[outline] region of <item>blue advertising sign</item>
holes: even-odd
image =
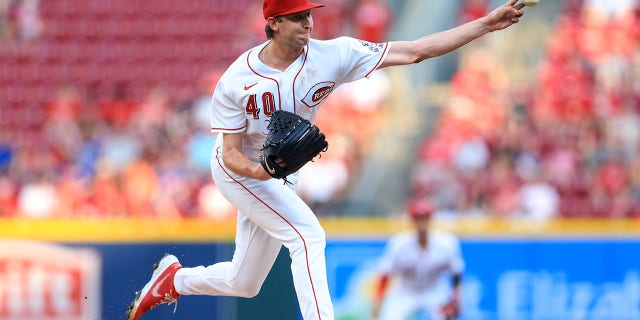
[[[463,285],[463,320],[631,320],[640,319],[640,239],[481,239],[462,238],[461,247],[467,268],[465,273]],[[327,246],[328,277],[334,301],[337,319],[370,319],[371,298],[374,291],[377,264],[385,244],[385,239],[330,241]]]

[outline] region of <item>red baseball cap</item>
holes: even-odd
[[[263,5],[263,14],[265,19],[272,17],[280,16],[290,14],[324,6],[324,4],[312,3],[306,0],[264,0]]]
[[[407,209],[409,214],[412,218],[423,217],[430,217],[432,213],[433,213],[435,209],[432,203],[426,199],[422,198],[415,198],[410,201]]]

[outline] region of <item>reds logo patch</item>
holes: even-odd
[[[374,43],[366,41],[360,40],[361,45],[368,48],[370,51],[375,52],[379,52],[382,50],[383,50],[385,44],[383,43]]]
[[[314,107],[318,105],[333,91],[335,84],[334,82],[327,81],[318,83],[311,87],[305,96],[301,101],[308,107],[310,108]]]

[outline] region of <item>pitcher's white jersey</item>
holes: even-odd
[[[311,39],[298,59],[283,71],[273,69],[260,61],[259,53],[270,41],[264,43],[242,54],[222,76],[215,89],[211,105],[211,131],[230,133],[246,132],[242,150],[250,159],[257,161],[267,130],[268,119],[275,110],[280,109],[293,112],[313,122],[320,106],[330,93],[342,84],[367,77],[383,62],[389,49],[389,43],[372,43],[348,37],[342,37],[326,41]]]
[[[212,154],[212,176],[221,193],[238,209],[236,233],[236,249],[232,262],[222,262],[206,268],[185,269],[176,275],[176,288],[182,294],[198,294],[244,296],[253,296],[261,286],[283,245],[289,249],[294,285],[303,319],[334,320],[327,279],[324,253],[325,245],[325,234],[315,214],[293,190],[297,175],[287,176],[288,185],[277,179],[262,181],[239,175],[226,167],[223,158],[223,135],[218,135]],[[274,69],[264,64],[259,58],[259,54],[270,42],[266,42],[242,54],[224,73],[216,86],[211,103],[211,131],[221,133],[243,133],[242,151],[249,159],[258,162],[261,149],[266,137],[268,121],[275,110],[279,109],[293,112],[313,122],[320,106],[330,93],[340,85],[368,76],[382,64],[389,50],[389,44],[374,44],[352,38],[344,37],[328,41],[310,40],[299,57],[284,71]]]

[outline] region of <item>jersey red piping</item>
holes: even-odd
[[[281,98],[279,86],[279,82],[275,79],[262,75],[255,70],[251,65],[249,61],[249,59],[253,51],[253,48],[247,55],[247,57],[246,62],[249,69],[255,74],[260,77],[270,80],[274,81],[276,83],[278,94],[278,104],[279,104],[278,108],[282,110],[281,103]]]
[[[385,43],[385,45],[383,53],[373,69],[368,73],[364,76],[367,77],[380,66],[383,60],[383,59],[386,55],[389,45],[388,43]]]
[[[293,81],[292,86],[292,92],[293,106],[294,114],[296,111],[296,106],[295,85],[296,80],[299,75],[304,67],[304,66],[306,62],[309,50],[309,44],[307,43],[304,57],[303,62],[300,68],[296,74]]]
[[[245,125],[244,126],[236,128],[211,128],[210,130],[211,132],[222,131],[236,131],[244,129],[248,126]]]
[[[257,200],[287,223],[297,233],[301,240],[302,240],[305,252],[305,257],[307,268],[309,278],[318,314],[318,318],[321,320],[321,315],[314,284],[311,275],[309,261],[308,253],[305,239],[304,238],[292,223],[285,218],[261,199],[244,185],[233,177],[220,162],[220,146],[216,150],[216,160],[218,164],[228,177],[238,184],[250,194]]]

